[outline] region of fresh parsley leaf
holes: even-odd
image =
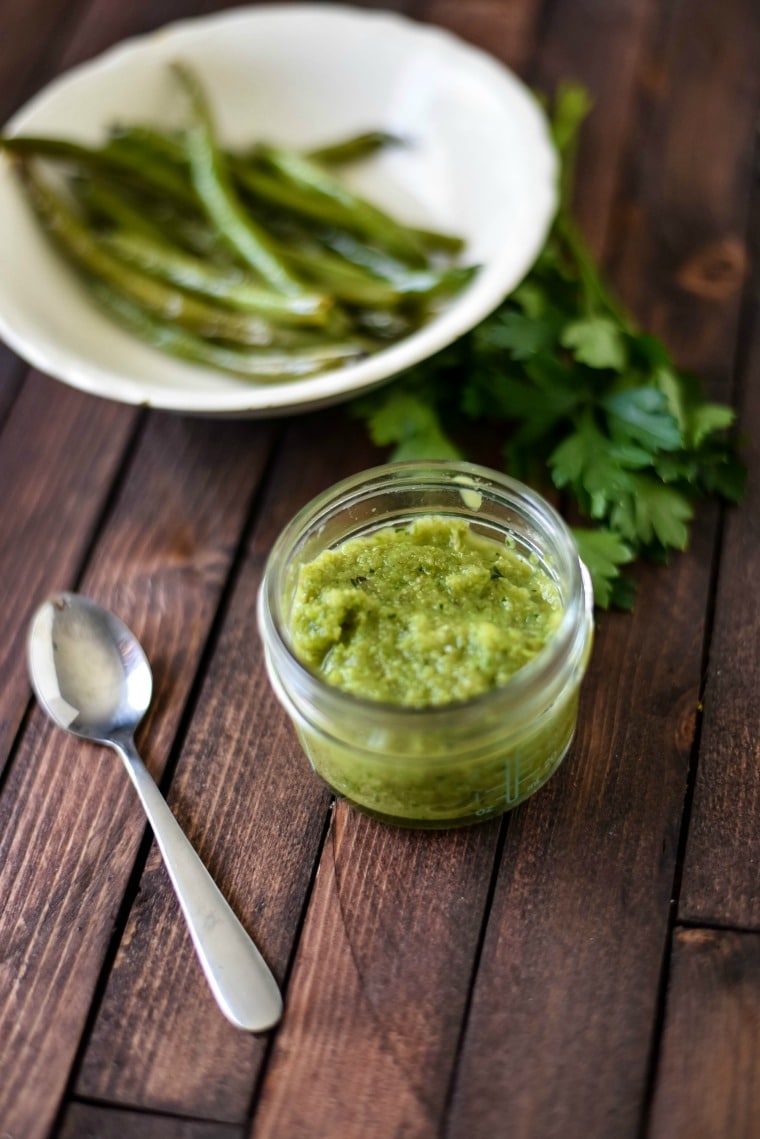
[[[627,540],[641,549],[658,545],[685,551],[688,544],[689,531],[688,524],[693,516],[693,507],[685,495],[673,487],[660,482],[653,476],[637,475],[633,478],[633,492],[621,499],[613,508],[609,516],[610,525]]]
[[[700,447],[707,437],[715,432],[725,430],[732,426],[735,416],[733,409],[724,405],[713,403],[704,403],[690,409],[688,420],[688,432],[691,445],[695,448]]]
[[[609,317],[595,316],[571,322],[565,326],[561,336],[561,344],[571,350],[576,360],[593,368],[610,368],[620,372],[626,367],[627,357],[625,340],[619,325]]]
[[[722,404],[707,402],[704,398],[701,384],[697,378],[686,373],[679,373],[668,363],[658,365],[653,377],[656,385],[663,392],[684,436],[685,445],[692,450],[698,450],[709,435],[729,429],[733,425],[735,418],[734,410]]]
[[[620,567],[631,562],[635,556],[631,546],[624,542],[618,534],[610,530],[574,528],[573,532],[580,556],[589,571],[593,584],[595,603],[602,608],[608,608],[613,601],[617,588],[619,600],[622,596]]]
[[[552,344],[554,336],[551,326],[542,320],[510,309],[498,314],[491,320],[484,323],[474,334],[476,345],[482,348],[494,348],[508,351],[515,360],[527,360]]]
[[[589,417],[584,421],[555,448],[548,460],[554,483],[559,489],[569,486],[574,492],[584,512],[596,518],[604,518],[611,503],[634,491],[635,483],[628,464],[624,459],[624,451],[606,438]],[[634,450],[634,466],[640,465],[642,456]]]
[[[434,407],[414,393],[397,387],[383,393],[381,398],[368,397],[355,408],[356,413],[365,418],[371,439],[378,446],[394,445],[389,461],[401,461],[409,459],[459,459],[463,457],[460,449],[446,436]]]
[[[735,420],[731,408],[705,399],[699,378],[678,369],[660,340],[637,329],[605,285],[594,258],[570,213],[578,130],[591,105],[587,92],[572,84],[556,91],[552,121],[553,137],[561,159],[560,204],[551,233],[528,275],[510,297],[471,333],[384,388],[354,404],[376,444],[393,446],[391,458],[459,458],[458,429],[482,424],[492,445],[494,429],[504,431],[502,450],[509,473],[543,488],[549,479],[593,526],[575,533],[592,576],[599,606],[632,607],[634,586],[619,568],[638,556],[665,561],[669,549],[686,549],[696,499],[713,494],[735,503],[742,497],[746,473],[729,432]],[[478,460],[477,448],[468,447],[468,457]]]
[[[665,395],[654,387],[640,387],[612,392],[600,401],[610,418],[611,434],[630,440],[650,450],[652,454],[659,450],[669,451],[678,449],[683,443],[682,435],[677,422],[670,410]]]

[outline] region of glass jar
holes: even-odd
[[[569,748],[576,726],[579,687],[588,662],[593,633],[593,599],[589,576],[580,560],[571,532],[551,505],[527,487],[502,474],[465,462],[395,463],[369,470],[336,484],[303,508],[282,531],[269,556],[259,596],[258,618],[270,683],[291,718],[311,765],[333,791],[364,812],[389,823],[424,828],[458,827],[496,816],[525,800],[554,773]],[[463,702],[423,708],[392,705],[355,696],[328,684],[305,668],[293,653],[287,628],[299,567],[346,540],[391,526],[401,526],[424,514],[466,520],[474,533],[502,542],[506,539],[527,557],[537,557],[557,584],[563,609],[559,625],[543,649],[504,684]]]

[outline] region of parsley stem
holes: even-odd
[[[606,310],[621,326],[624,332],[634,335],[636,330],[630,317],[613,297],[604,284],[596,267],[594,258],[580,229],[565,209],[561,209],[555,221],[555,231],[573,262],[584,290],[590,315],[598,312],[599,306]]]

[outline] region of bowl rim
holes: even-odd
[[[4,130],[16,134],[44,113],[60,94],[84,77],[101,75],[130,64],[134,58],[155,56],[160,59],[173,39],[202,37],[210,28],[242,29],[269,20],[296,27],[300,18],[335,20],[342,24],[399,28],[423,42],[439,42],[470,62],[495,90],[521,104],[521,113],[532,118],[533,164],[541,172],[531,204],[536,221],[533,232],[518,235],[523,256],[515,263],[513,249],[506,247],[483,267],[461,294],[417,332],[361,361],[302,380],[270,384],[242,381],[239,387],[214,390],[215,371],[172,360],[173,367],[187,368],[198,386],[161,388],[156,379],[146,380],[105,368],[55,341],[55,336],[35,337],[34,323],[11,308],[10,317],[0,302],[0,336],[30,364],[83,391],[129,403],[173,411],[209,415],[263,415],[298,412],[339,402],[378,386],[453,342],[487,316],[522,279],[541,249],[556,209],[558,162],[544,114],[531,92],[508,67],[479,47],[467,43],[447,29],[392,11],[346,7],[335,3],[293,3],[244,7],[173,21],[154,31],[126,39],[55,77],[11,117]],[[156,373],[167,357],[141,345],[156,363]],[[132,338],[114,324],[114,349],[118,349],[118,336]]]

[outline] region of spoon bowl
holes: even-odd
[[[151,824],[207,981],[224,1015],[239,1028],[260,1032],[276,1024],[282,1013],[282,997],[267,964],[214,883],[166,803],[135,748],[133,733],[149,707],[152,691],[150,663],[135,636],[117,616],[82,595],[61,592],[48,599],[33,616],[28,634],[28,663],[31,682],[41,706],[57,725],[76,736],[112,747],[122,758]]]
[[[146,656],[135,636],[114,614],[81,595],[61,594],[53,597],[38,609],[31,623],[28,642],[30,675],[38,700],[55,723],[80,737],[107,744],[114,733],[134,732],[148,709],[152,694],[152,673]]]

